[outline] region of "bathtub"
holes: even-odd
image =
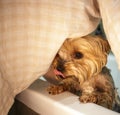
[[[43,79],[39,78],[41,79],[36,80],[31,86],[16,97],[16,99],[23,103],[24,104],[38,114],[43,115],[120,115],[119,113],[115,112],[112,111],[98,105],[91,103],[84,104],[79,102],[78,97],[79,99],[79,97],[69,92],[65,92],[58,95],[49,95],[46,89],[49,85],[49,83]],[[108,61],[107,65],[110,70],[111,68],[111,73],[115,82],[115,84],[118,89],[119,95],[120,93],[120,72],[118,69],[117,64],[115,60],[115,58],[111,53],[108,58]]]

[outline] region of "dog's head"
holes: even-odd
[[[68,39],[64,42],[62,46],[58,52],[54,60],[52,65],[54,69],[57,76],[59,77],[66,78],[72,76],[73,76],[79,79],[80,84],[81,83],[95,75],[99,73],[101,70],[106,64],[107,60],[107,56],[110,50],[110,47],[107,41],[97,36],[91,37],[93,36],[85,36],[87,37],[77,38],[72,38]]]

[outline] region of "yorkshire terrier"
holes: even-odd
[[[79,98],[80,102],[87,103],[95,103],[97,104],[113,110],[116,105],[118,105],[118,98],[116,95],[116,90],[110,71],[106,66],[107,61],[107,57],[110,51],[110,47],[107,41],[103,39],[99,36],[84,36],[86,37],[76,38],[70,38],[65,41],[60,49],[57,54],[52,64],[52,68],[54,68],[54,71],[56,79],[59,79],[59,84],[57,85],[52,85],[48,88],[48,92],[53,95],[58,94],[65,91],[69,91],[79,95]]]

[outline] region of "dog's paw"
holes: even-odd
[[[59,94],[63,92],[64,92],[64,90],[63,86],[58,86],[52,85],[48,87],[47,90],[49,93],[50,94],[54,95]]]
[[[90,94],[87,94],[80,96],[79,100],[81,101],[79,102],[88,103],[97,103],[97,97],[94,95]]]

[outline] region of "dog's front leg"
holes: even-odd
[[[68,89],[69,85],[69,83],[68,85],[66,81],[68,81],[66,79],[64,80],[57,85],[50,85],[47,89],[47,90],[49,93],[50,94],[54,95],[59,94],[63,92],[68,90],[69,88]]]
[[[59,94],[65,91],[69,91],[74,93],[75,92],[78,90],[79,90],[79,86],[80,86],[78,81],[76,81],[74,77],[69,77],[65,79],[64,79],[57,85],[50,85],[52,86],[48,87],[47,91],[50,92],[48,93],[54,95]]]
[[[67,90],[64,86],[63,84],[61,85],[50,85],[47,89],[47,90],[49,93],[50,94],[54,95],[59,94]]]
[[[104,93],[92,92],[94,93],[89,94],[91,93],[83,93],[82,96],[80,96],[79,100],[80,98],[80,102],[87,103],[94,103],[102,106],[107,108],[112,109],[112,97],[109,96],[106,92]]]
[[[82,93],[79,99],[80,99],[80,102],[87,103],[95,103],[102,106],[107,108],[112,109],[114,97],[114,91],[113,87],[109,85],[107,87],[105,84],[105,87],[103,83],[102,85],[103,81],[101,84],[95,84],[95,86],[93,87],[90,85],[86,86],[85,84],[83,91],[82,89]]]

